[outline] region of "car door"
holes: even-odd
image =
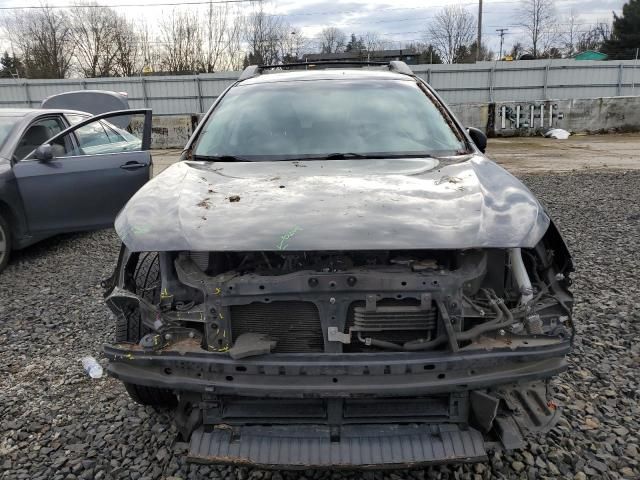
[[[50,150],[52,158],[45,158],[41,151],[35,150],[14,165],[14,173],[23,202],[30,233],[51,233],[99,228],[111,226],[118,212],[137,190],[150,178],[151,166],[150,144],[151,130],[151,109],[140,109],[104,113],[82,120],[77,119],[69,120],[73,125],[42,144]],[[116,120],[119,125],[126,125],[127,136],[116,136],[109,132],[110,120]]]

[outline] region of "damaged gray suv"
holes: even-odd
[[[105,347],[109,374],[124,382],[130,395],[140,403],[174,407],[177,427],[190,445],[190,460],[286,467],[403,467],[433,462],[482,460],[490,448],[518,448],[526,435],[551,428],[561,412],[553,400],[549,378],[566,369],[573,336],[570,254],[553,222],[533,194],[518,180],[483,155],[486,139],[479,130],[463,128],[432,88],[400,62],[362,68],[323,68],[319,65],[248,67],[203,117],[179,161],[140,189],[121,212],[114,226],[123,243],[115,272],[105,283],[107,304],[117,317],[116,342]]]

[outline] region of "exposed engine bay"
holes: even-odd
[[[105,347],[111,374],[126,382],[165,388],[179,396],[176,420],[185,437],[199,438],[193,457],[211,456],[197,446],[225,433],[215,429],[219,423],[237,425],[237,434],[250,438],[258,434],[249,425],[269,425],[258,435],[277,436],[276,424],[328,425],[331,435],[353,435],[352,426],[368,422],[408,424],[420,427],[472,425],[476,430],[455,430],[460,442],[476,442],[479,431],[508,449],[521,445],[524,433],[545,430],[555,422],[558,411],[549,396],[547,378],[565,369],[573,331],[570,286],[571,259],[552,228],[536,248],[329,252],[162,252],[157,255],[132,253],[123,248],[118,268],[108,287],[107,303],[117,316],[138,315],[144,329],[135,341]],[[146,272],[144,284],[140,284],[139,266],[143,255],[151,258],[157,273]]]
[[[420,351],[467,348],[484,335],[536,335],[564,338],[571,334],[569,280],[553,263],[552,253],[542,248],[527,250],[516,248],[508,250],[491,249],[456,251],[310,252],[185,252],[177,254],[160,254],[161,275],[157,298],[144,302],[143,321],[152,329],[183,329],[202,341],[203,350],[221,352],[231,351],[233,359],[263,353],[354,352],[369,350]],[[111,304],[117,309],[122,298],[112,295]],[[248,351],[232,350],[240,339],[243,349],[253,346]],[[130,293],[137,292],[133,284]]]

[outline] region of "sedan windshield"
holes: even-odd
[[[434,156],[451,155],[466,149],[462,140],[458,138],[436,106],[414,81],[402,80],[314,80],[310,81],[293,81],[240,85],[230,90],[221,101],[204,127],[194,151],[195,158],[222,160],[276,160],[320,158],[359,158],[387,156]]]

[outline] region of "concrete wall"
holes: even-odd
[[[161,149],[182,148],[190,137],[194,130],[198,122],[200,115],[169,115],[153,116],[152,121],[152,129],[151,144],[153,149]],[[132,118],[131,127],[135,134],[140,137],[142,135],[143,123],[143,118]]]
[[[487,112],[486,121],[482,125],[487,133],[492,136],[523,136],[538,135],[552,128],[561,128],[574,133],[596,133],[628,131],[635,131],[640,130],[640,96],[632,97],[614,97],[587,99],[556,100],[525,102],[503,102],[495,103]],[[483,105],[466,105],[465,108],[483,112]],[[480,113],[480,122],[482,122],[482,113]]]
[[[634,97],[614,97],[587,99],[486,103],[450,105],[453,112],[464,125],[480,128],[490,136],[526,136],[539,135],[550,128],[562,128],[573,133],[599,133],[615,131],[640,131],[640,96]],[[193,115],[165,115],[153,117],[152,148],[183,148],[198,122],[199,115]]]
[[[479,128],[486,132],[487,121],[489,117],[489,103],[482,103],[480,104],[460,104],[450,105],[450,108],[461,123],[466,126]]]

